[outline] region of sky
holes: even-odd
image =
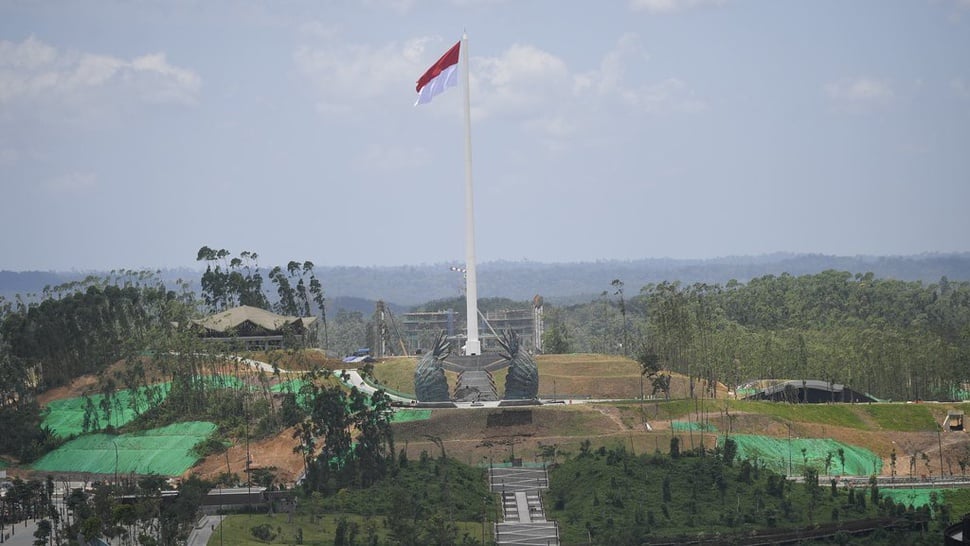
[[[322,266],[464,263],[465,136],[461,89],[450,89],[427,105],[414,106],[417,78],[467,31],[468,40],[477,261],[563,262],[652,258],[703,258],[785,252],[843,255],[899,255],[970,250],[970,0],[620,0],[603,2],[547,0],[170,0],[0,1],[0,269],[57,271],[193,267],[200,246],[258,253],[261,266],[308,260]]]

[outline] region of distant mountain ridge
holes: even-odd
[[[635,293],[646,284],[668,281],[716,283],[723,284],[732,279],[744,282],[757,277],[787,273],[796,276],[811,274],[830,269],[859,273],[872,272],[878,277],[935,284],[944,276],[953,281],[970,281],[970,253],[931,253],[908,256],[835,256],[816,254],[777,253],[754,256],[732,256],[709,259],[685,259],[655,258],[635,260],[607,260],[573,263],[544,263],[524,261],[497,261],[478,264],[478,289],[480,297],[504,297],[516,300],[529,300],[537,294],[552,302],[581,301],[613,289],[610,284],[613,279],[621,279],[629,293]],[[333,309],[364,310],[367,301],[383,300],[402,306],[412,306],[432,300],[455,297],[462,293],[463,281],[461,273],[450,269],[463,264],[443,263],[400,266],[317,266],[316,274],[323,284],[326,296],[334,305]],[[17,294],[40,293],[44,287],[82,279],[90,275],[106,275],[108,272],[22,272],[0,271],[0,295],[10,300]],[[161,270],[160,277],[168,283],[179,279],[190,280],[196,287],[203,271],[183,268]],[[267,291],[272,292],[272,286],[267,282]]]

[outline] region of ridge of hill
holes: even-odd
[[[970,411],[970,403],[791,404],[737,400],[723,385],[717,385],[715,398],[689,399],[690,378],[674,373],[671,379],[671,401],[652,397],[648,384],[643,401],[639,400],[639,366],[634,360],[614,355],[542,355],[536,360],[540,370],[539,398],[560,400],[559,404],[518,408],[434,410],[427,420],[395,423],[395,441],[413,458],[442,449],[463,462],[474,464],[486,459],[498,461],[519,457],[527,460],[554,459],[561,454],[578,453],[583,442],[590,439],[595,445],[623,444],[636,453],[665,451],[672,437],[679,436],[685,449],[699,445],[714,446],[722,435],[752,435],[782,441],[793,437],[797,442],[814,438],[832,440],[871,451],[874,471],[885,476],[960,475],[970,462],[970,435],[963,432],[945,432],[941,438],[939,425],[950,410]],[[241,468],[249,449],[253,460],[273,469],[280,480],[291,481],[302,469],[302,460],[294,452],[296,441],[290,428],[279,434],[256,440],[248,449],[239,441],[226,453],[211,455],[191,470],[213,479],[226,470],[227,459],[233,468]],[[376,364],[373,372],[381,384],[407,393],[418,359],[400,357]],[[97,390],[97,378],[84,375],[67,388],[45,393],[43,405]],[[807,456],[817,465],[818,456],[795,449],[796,459]],[[587,398],[610,398],[611,402],[585,403]],[[711,393],[701,382],[694,393]]]
[[[797,276],[832,269],[857,273],[873,272],[878,277],[910,281],[936,282],[943,276],[956,281],[970,280],[970,252],[958,253],[930,253],[907,256],[839,256],[816,254],[777,253],[754,256],[731,256],[708,259],[653,258],[634,260],[604,260],[568,263],[548,263],[524,261],[495,261],[478,264],[479,297],[505,297],[517,300],[529,300],[538,293],[548,300],[567,303],[599,294],[614,279],[621,279],[629,288],[664,281],[723,283],[733,279],[743,282],[762,276],[786,273]],[[352,300],[341,302],[339,298],[357,298],[371,303],[379,298],[404,307],[458,295],[462,288],[462,279],[451,267],[463,265],[458,262],[450,263],[392,266],[317,266],[315,270],[334,309],[363,310],[372,309],[372,305]],[[45,286],[60,284],[106,273],[94,271],[53,272],[30,271],[20,272],[2,270],[0,274],[0,296],[10,299],[17,294],[39,293]],[[160,269],[159,276],[168,283],[182,278],[195,285],[203,270],[190,268]]]

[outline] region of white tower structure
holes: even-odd
[[[464,356],[481,355],[481,342],[479,336],[478,321],[477,288],[474,224],[474,202],[472,168],[471,130],[468,39],[467,33],[463,33],[460,49],[460,70],[462,77],[465,135],[465,162],[466,178],[465,199],[466,227],[465,233],[466,253],[465,273],[466,277],[466,310],[467,338],[463,350]]]

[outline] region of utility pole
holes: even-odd
[[[939,426],[937,429],[939,450],[940,468],[940,475],[941,481],[944,477],[943,468],[943,455],[941,434],[942,426]]]
[[[790,422],[787,424],[788,430],[788,456],[789,454],[788,461],[788,474],[790,478],[792,471],[792,457],[791,450],[792,430],[792,426]]]

